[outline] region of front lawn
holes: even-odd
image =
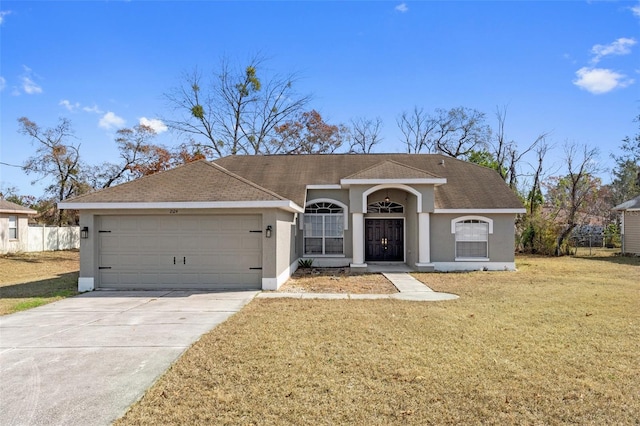
[[[78,294],[77,287],[79,264],[79,254],[78,250],[64,251],[8,254],[0,256],[0,315],[3,315],[35,307]]]
[[[435,290],[461,294],[460,300],[441,302],[413,302],[394,300],[322,300],[258,299],[194,344],[117,424],[420,424],[639,424],[640,418],[640,260],[616,257],[560,258],[518,257],[519,272],[479,272],[460,274],[415,274]]]

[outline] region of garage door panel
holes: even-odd
[[[99,233],[99,266],[111,268],[99,270],[99,286],[106,288],[193,288],[211,289],[232,288],[261,288],[262,274],[260,268],[262,264],[262,233],[252,231],[260,230],[262,218],[258,215],[216,216],[167,216],[103,216],[99,218],[99,227],[103,232]]]

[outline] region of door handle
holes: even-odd
[[[176,262],[176,258],[174,255],[173,259],[173,263],[175,266]]]
[[[186,257],[183,257],[183,264],[186,265]]]

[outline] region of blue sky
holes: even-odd
[[[549,167],[562,168],[558,158],[563,141],[583,143],[599,147],[601,167],[611,169],[610,153],[616,152],[623,138],[638,133],[633,119],[640,113],[640,1],[628,1],[445,1],[267,1],[257,2],[235,1],[4,1],[0,2],[0,162],[21,165],[36,150],[27,137],[18,134],[17,118],[25,116],[44,127],[54,126],[60,116],[71,120],[85,163],[116,161],[115,130],[142,122],[154,124],[159,132],[156,142],[172,146],[179,138],[167,130],[157,118],[171,114],[161,96],[180,83],[180,74],[194,69],[215,70],[224,55],[241,65],[259,52],[270,58],[266,65],[276,73],[300,73],[299,92],[313,94],[311,105],[331,124],[346,123],[354,117],[382,118],[384,140],[376,152],[404,152],[395,118],[416,106],[429,110],[462,106],[486,112],[488,124],[495,125],[495,108],[507,106],[506,136],[524,148],[542,132],[550,132],[549,141],[558,147],[549,159]],[[0,165],[0,188],[17,187],[21,194],[41,195],[43,182],[32,186],[21,168]]]

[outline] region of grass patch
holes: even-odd
[[[46,252],[38,253],[23,253],[0,256],[0,307],[0,316],[32,308],[78,294],[77,289],[79,262],[79,252],[75,251]]]
[[[640,371],[637,364],[640,351],[640,314],[639,259],[601,258],[558,258],[518,257],[519,272],[487,272],[415,275],[434,289],[461,294],[459,300],[433,303],[388,300],[316,300],[258,299],[195,343],[122,419],[116,425],[167,424],[537,424],[638,424],[640,420]]]
[[[395,286],[385,277],[381,274],[352,274],[348,268],[299,268],[288,281],[283,284],[278,291],[283,292],[316,293],[369,294],[389,294],[398,292]]]

